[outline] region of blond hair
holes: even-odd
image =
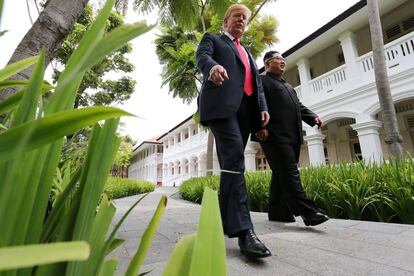
[[[224,17],[223,21],[224,21],[230,17],[232,11],[236,9],[242,9],[246,11],[248,16],[247,20],[249,20],[251,16],[251,12],[249,8],[246,6],[242,4],[232,4],[227,10]]]

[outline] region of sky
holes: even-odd
[[[196,103],[186,104],[178,98],[173,99],[172,94],[168,94],[168,85],[161,87],[162,80],[160,75],[162,70],[155,52],[154,40],[159,32],[156,28],[132,41],[134,51],[129,56],[130,61],[135,65],[136,69],[130,76],[137,81],[135,91],[131,97],[125,104],[116,106],[138,116],[136,117],[122,118],[121,133],[130,135],[139,143],[165,133],[187,118],[196,111]],[[287,50],[357,2],[357,0],[341,0],[337,1],[327,0],[278,0],[263,7],[260,15],[272,15],[279,21],[277,36],[280,41],[270,48],[283,52]],[[9,30],[6,34],[0,38],[0,69],[6,64],[19,42],[30,28],[31,24],[26,6],[26,0],[5,0],[3,14],[0,24],[0,30]],[[157,17],[153,14],[145,15],[139,15],[130,8],[126,19],[129,23],[144,20],[149,24],[155,23]],[[260,68],[263,63],[259,57],[257,64]],[[36,12],[32,10],[31,15],[35,20]]]

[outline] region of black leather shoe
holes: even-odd
[[[239,236],[238,241],[241,253],[246,256],[250,258],[262,258],[266,257],[271,256],[271,252],[270,251],[258,238],[252,229],[250,229],[245,231],[240,235]]]
[[[301,216],[306,226],[315,226],[320,224],[330,219],[329,218],[327,215],[326,215],[320,212],[311,212],[301,215]]]
[[[272,217],[270,216],[268,217],[269,221],[273,221],[287,223],[291,223],[296,222],[296,220],[294,216],[293,215],[289,217],[282,217],[284,218],[276,217]]]

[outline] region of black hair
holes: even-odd
[[[280,52],[272,50],[273,51],[270,51],[266,52],[263,58],[263,62],[265,63],[267,59],[271,58],[274,54],[280,54]]]

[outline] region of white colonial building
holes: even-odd
[[[300,165],[332,163],[340,161],[350,162],[362,158],[369,161],[378,161],[388,157],[388,150],[384,141],[384,133],[380,111],[380,106],[375,84],[370,33],[368,23],[366,1],[362,0],[357,3],[301,41],[283,54],[287,63],[285,79],[294,86],[302,103],[319,115],[325,123],[321,131],[304,124],[305,136],[305,143],[302,147]],[[386,61],[391,92],[395,105],[400,132],[404,140],[403,145],[405,152],[413,156],[414,152],[414,0],[379,0],[380,12],[384,38]],[[194,124],[191,116],[157,139],[157,146],[163,145],[162,157],[141,159],[143,151],[147,150],[150,142],[145,142],[135,149],[134,160],[130,168],[130,178],[155,179],[156,172],[157,180],[168,186],[179,185],[182,181],[194,176],[203,176],[206,172],[206,155],[207,133]],[[259,144],[251,142],[246,147],[246,170],[266,170],[266,163]],[[217,158],[214,156],[214,171],[218,172]]]

